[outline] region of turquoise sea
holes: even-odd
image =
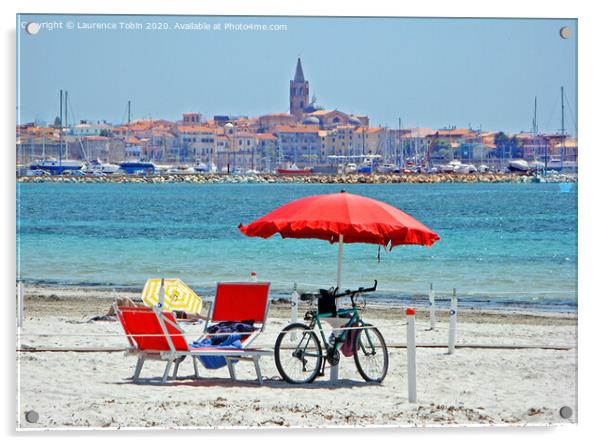
[[[324,241],[247,238],[236,228],[240,222],[248,223],[280,205],[302,196],[340,191],[342,185],[260,184],[97,184],[17,183],[17,243],[18,274],[23,281],[63,285],[85,285],[141,288],[148,277],[179,277],[203,294],[209,292],[219,280],[246,280],[254,270],[260,280],[271,280],[274,295],[289,295],[295,281],[301,290],[333,286],[336,277],[337,247]],[[375,278],[379,281],[379,290],[374,299],[417,302],[432,282],[437,294],[446,297],[456,287],[462,305],[496,307],[534,307],[545,310],[575,311],[577,303],[577,192],[562,193],[558,184],[385,184],[381,185],[344,185],[345,190],[384,201],[404,210],[440,234],[441,240],[431,247],[399,246],[391,252],[382,252],[379,263],[377,246],[361,244],[344,245],[343,286],[370,285]]]

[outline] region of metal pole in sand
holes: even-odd
[[[408,399],[410,403],[416,403],[417,398],[416,381],[416,345],[415,322],[415,310],[411,308],[406,309],[407,327],[407,363],[408,385]]]
[[[456,290],[454,287],[451,299],[449,314],[449,327],[448,350],[448,354],[453,354],[455,350],[456,336],[457,307],[458,303],[456,294]]]
[[[19,280],[17,284],[18,300],[18,317],[17,324],[18,328],[22,328],[23,326],[24,314],[24,291],[22,282]]]
[[[430,317],[431,330],[434,330],[436,325],[436,308],[435,297],[432,283],[430,283],[429,295],[429,299]]]

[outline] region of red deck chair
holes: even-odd
[[[241,338],[241,343],[245,346],[249,346],[264,329],[269,309],[269,299],[268,299],[270,283],[254,282],[250,283],[244,282],[234,282],[226,283],[222,282],[217,284],[216,295],[212,303],[207,322],[205,325],[205,333],[211,324],[227,321],[233,322],[254,321],[255,332]]]
[[[169,312],[161,312],[154,308],[142,307],[115,307],[115,312],[124,330],[131,347],[128,353],[137,355],[138,359],[132,380],[137,382],[145,360],[155,360],[168,361],[162,379],[162,383],[166,382],[171,367],[175,362],[174,374],[175,378],[179,364],[189,351],[189,346],[184,336],[184,332],[177,323],[173,313]],[[195,376],[198,376],[198,369],[195,361]]]
[[[165,383],[168,379],[171,366],[175,364],[172,378],[176,378],[179,365],[186,356],[193,356],[195,377],[199,377],[198,366],[195,356],[225,356],[231,379],[236,379],[233,361],[253,361],[257,375],[258,382],[262,384],[262,379],[259,359],[263,356],[274,354],[269,350],[248,348],[249,344],[264,330],[269,308],[268,294],[269,290],[269,283],[219,283],[208,321],[205,325],[205,333],[209,323],[224,321],[237,321],[254,320],[255,331],[240,339],[244,349],[190,348],[182,330],[171,312],[160,311],[156,308],[138,307],[118,307],[114,305],[117,316],[122,325],[131,347],[127,353],[138,355],[138,359],[133,378],[137,382],[145,360],[156,360],[167,361],[166,367],[161,382]]]
[[[250,344],[264,331],[270,306],[269,297],[269,282],[222,282],[217,284],[216,296],[211,304],[208,318],[203,333],[207,334],[208,327],[215,323],[226,321],[234,322],[253,321],[255,330],[247,335],[241,335],[241,340],[244,350],[248,352],[247,356],[230,355],[227,349],[225,354],[213,354],[216,355],[223,355],[226,361],[231,378],[236,379],[234,365],[236,360],[253,361],[258,375],[258,379],[261,380],[260,375],[259,358],[264,355],[268,355],[272,351],[249,349]],[[195,352],[210,349],[215,349],[223,351],[216,348],[194,348]]]

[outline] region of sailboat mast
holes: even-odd
[[[62,146],[63,140],[62,136],[63,122],[63,91],[61,88],[60,93],[60,102],[59,123],[59,127],[58,125],[59,133],[59,165],[62,165]]]
[[[68,125],[68,92],[69,91],[65,90],[65,105],[64,103],[65,111],[65,131],[67,131]],[[69,159],[68,152],[68,142],[69,141],[65,140],[65,159]]]
[[[564,89],[562,85],[561,88],[561,171],[563,171],[563,166],[565,150],[565,121],[564,116]]]
[[[532,131],[535,136],[538,132],[537,123],[537,96],[535,96],[534,103],[534,114],[532,126]]]
[[[401,131],[401,125],[402,127],[401,121],[401,117],[399,117],[398,120],[398,131],[400,142],[400,144],[398,153],[397,158],[397,166],[401,166],[403,158],[404,158],[403,153],[403,149],[404,149],[403,145],[403,141]],[[401,160],[400,158],[401,155]]]
[[[59,126],[62,127],[63,111],[63,91],[61,88],[60,92],[59,105]]]

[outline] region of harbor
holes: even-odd
[[[302,175],[252,174],[247,175],[203,174],[186,173],[180,174],[146,175],[125,175],[121,174],[103,175],[59,175],[21,176],[16,179],[21,183],[147,183],[151,184],[170,183],[219,184],[238,183],[279,184],[288,183],[311,184],[400,184],[404,183],[415,184],[457,183],[577,183],[577,174],[551,174],[545,177],[537,175],[530,175],[515,173],[497,173],[475,174],[448,173],[414,174],[372,174],[314,175],[310,174]]]

